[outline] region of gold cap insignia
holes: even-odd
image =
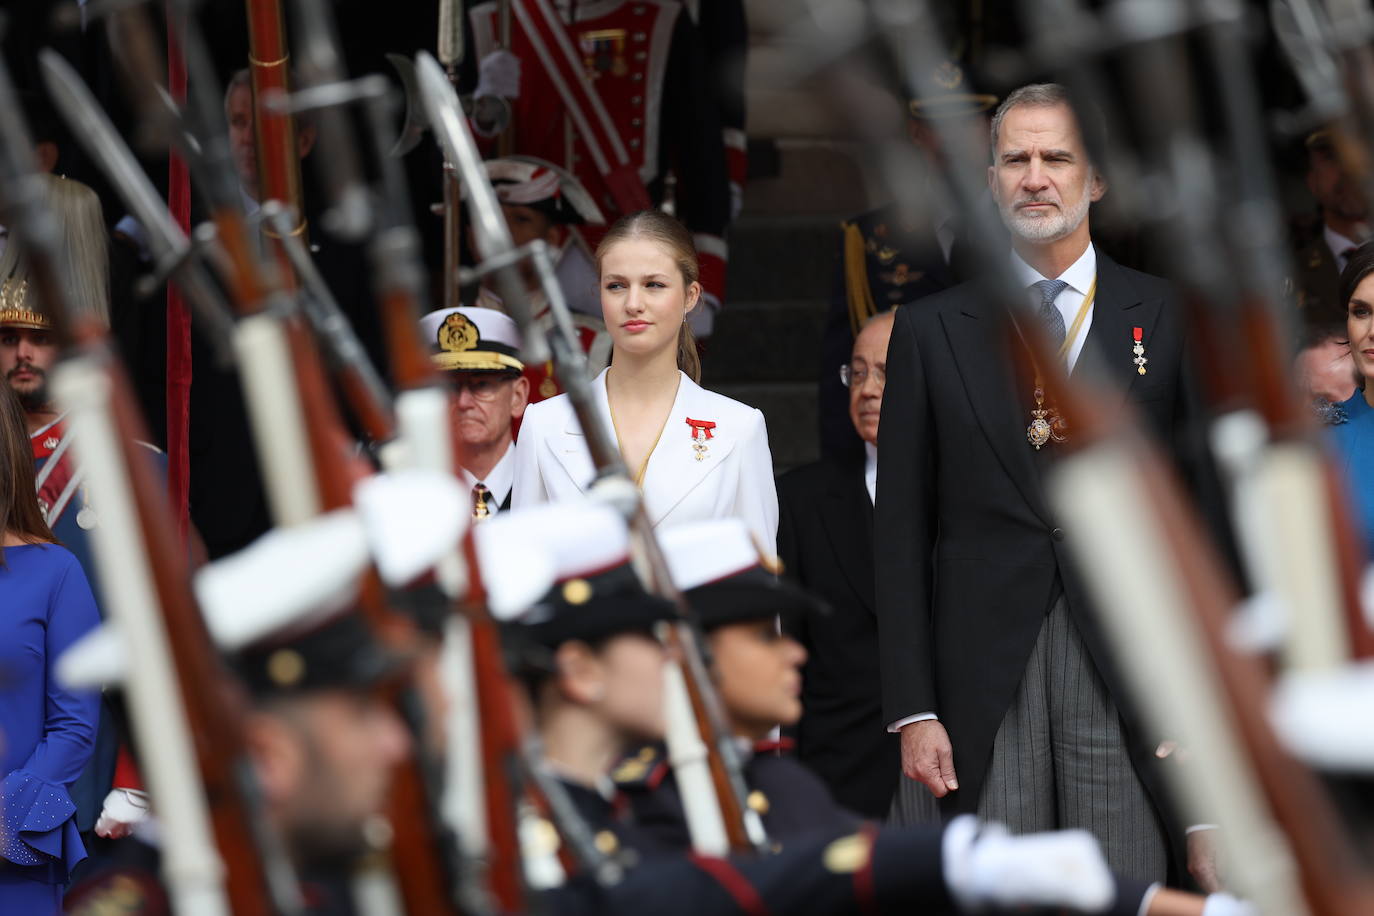
[[[562,597],[569,605],[580,605],[586,603],[592,596],[593,589],[587,581],[579,578],[571,580],[562,587]]]
[[[460,352],[474,349],[478,344],[480,337],[477,327],[461,312],[453,312],[440,324],[437,334],[437,344],[443,351]]]
[[[960,87],[963,83],[964,78],[962,69],[952,61],[946,60],[934,71],[933,78],[938,85],[947,90],[953,90]]]
[[[290,687],[301,681],[305,674],[306,664],[301,654],[292,649],[284,648],[273,653],[267,661],[267,673],[274,683],[283,687]]]

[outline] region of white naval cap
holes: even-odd
[[[549,161],[531,156],[513,155],[486,160],[483,165],[499,201],[505,204],[529,206],[542,211],[557,222],[605,225],[605,219],[589,192],[571,172]]]
[[[216,648],[231,653],[274,635],[287,635],[314,627],[349,606],[356,596],[359,579],[372,563],[385,583],[396,588],[408,584],[457,549],[469,521],[467,492],[452,475],[427,470],[409,469],[367,477],[354,488],[354,508],[336,510],[292,527],[274,529],[240,551],[201,568],[193,577],[193,589]],[[73,687],[121,682],[127,670],[127,655],[114,622],[108,622],[71,646],[58,662],[58,677]]]
[[[629,561],[629,531],[623,516],[611,506],[597,500],[581,499],[521,508],[502,513],[474,528],[473,540],[489,609],[498,620],[514,620],[542,599],[554,585],[577,577],[590,576]]]
[[[460,307],[431,311],[419,320],[421,336],[431,349],[431,358],[435,366],[442,370],[491,371],[523,371],[524,366],[519,357],[522,344],[518,326],[508,315],[493,309],[474,307]]]
[[[658,532],[659,541],[674,585],[683,592],[737,575],[753,568],[764,566],[763,557],[747,526],[741,519],[730,517],[690,523],[671,527]]]

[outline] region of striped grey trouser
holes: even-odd
[[[1011,706],[999,728],[978,809],[979,818],[1004,822],[1013,833],[1073,828],[1086,829],[1097,837],[1110,867],[1119,874],[1147,881],[1164,881],[1167,869],[1167,844],[1158,817],[1129,759],[1117,712],[1061,597],[1046,617]]]

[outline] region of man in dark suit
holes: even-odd
[[[1300,313],[1305,323],[1319,325],[1344,321],[1346,303],[1339,302],[1339,277],[1351,254],[1370,237],[1369,209],[1358,179],[1350,174],[1339,158],[1330,129],[1322,129],[1311,134],[1304,140],[1307,156],[1306,186],[1320,207],[1320,222],[1312,235],[1294,254],[1295,275],[1294,280]]]
[[[864,443],[864,455],[847,458],[833,457],[789,472],[777,481],[780,512],[778,544],[785,575],[826,600],[830,614],[806,613],[782,620],[784,628],[806,648],[809,657],[803,668],[803,715],[797,727],[797,755],[824,780],[839,803],[868,817],[881,818],[888,814],[899,770],[898,741],[883,728],[873,581],[872,499],[877,467],[877,434],[885,379],[886,355],[895,312],[889,310],[869,319],[855,339],[849,361],[841,370],[849,395],[849,418]]]
[[[1165,878],[1169,843],[1145,769],[1156,743],[1132,728],[1118,710],[1129,706],[1094,626],[1091,610],[1042,489],[1042,474],[1062,446],[1052,440],[1037,449],[1027,440],[1035,386],[1023,349],[1006,335],[1002,307],[964,284],[898,311],[888,356],[875,515],[876,595],[884,711],[889,730],[901,732],[902,771],[940,799],[945,812],[970,811],[1009,823],[1013,831],[1081,827],[1097,835],[1114,870],[1143,879]],[[1010,94],[993,119],[990,187],[1012,240],[1012,271],[1027,290],[1019,324],[1038,322],[1070,372],[1086,346],[1154,432],[1173,443],[1197,401],[1184,362],[1185,321],[1177,298],[1165,281],[1119,266],[1092,245],[1087,209],[1105,193],[1062,87],[1039,84]],[[1138,341],[1148,362],[1144,375],[1131,360]]]

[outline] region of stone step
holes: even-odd
[[[786,216],[758,216],[742,218],[730,229],[730,261],[726,292],[727,312],[732,302],[820,299],[829,297],[840,253],[839,219],[829,216],[812,216],[799,214]]]
[[[768,139],[768,134],[754,134],[751,126],[751,158],[751,171],[758,159],[760,177],[751,177],[745,188],[742,217],[781,215],[800,215],[813,216],[831,214],[844,218],[869,208],[875,176],[869,174],[867,154],[859,144],[849,141],[806,139]]]
[[[706,346],[703,367],[704,379],[709,388],[719,384],[745,382],[814,381],[818,369],[823,328],[829,303],[823,299],[731,302],[717,320],[714,334]]]
[[[771,452],[775,470],[779,472],[817,460],[819,456],[817,437],[818,419],[815,382],[773,382],[769,383],[744,383],[712,386],[713,390],[761,410],[765,415]]]

